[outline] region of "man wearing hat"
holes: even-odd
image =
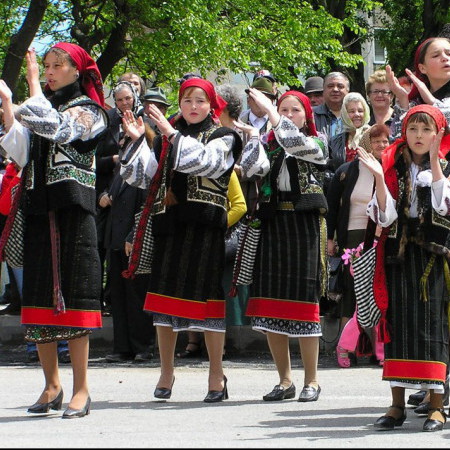
[[[159,133],[159,129],[153,122],[151,119],[148,119],[148,113],[150,105],[154,105],[161,111],[164,116],[166,116],[168,108],[172,105],[168,101],[166,96],[162,88],[158,87],[153,87],[146,90],[145,94],[142,99],[144,107],[144,112],[151,127],[156,133]]]
[[[270,123],[268,120],[268,116],[259,108],[251,97],[247,95],[247,101],[249,108],[240,115],[240,120],[245,123],[253,126],[259,129],[259,133],[262,134],[270,130]],[[251,87],[260,91],[270,99],[275,102],[277,96],[274,89],[274,82],[265,76],[255,77]],[[249,88],[244,91],[249,94]]]
[[[324,100],[323,95],[323,87],[324,81],[322,77],[318,76],[314,76],[308,78],[305,83],[304,91],[307,96],[310,100],[311,106],[317,106],[323,104]]]

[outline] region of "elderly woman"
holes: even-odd
[[[334,173],[339,166],[354,159],[356,155],[356,150],[365,131],[369,128],[370,112],[369,106],[361,94],[354,92],[350,92],[344,98],[341,110],[341,116],[343,123],[344,131],[332,137],[329,143],[329,158],[328,167]]]

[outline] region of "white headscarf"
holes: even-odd
[[[361,139],[365,131],[371,127],[368,124],[370,120],[370,109],[366,101],[363,96],[359,93],[355,92],[351,92],[344,96],[343,103],[341,109],[341,117],[344,127],[344,131],[349,132],[354,132],[354,136],[350,140],[348,144],[349,148],[354,149],[358,147]],[[350,118],[347,111],[347,106],[349,102],[359,102],[362,104],[364,111],[363,122],[362,127],[356,128]]]

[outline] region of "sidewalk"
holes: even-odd
[[[380,432],[373,428],[374,421],[385,412],[391,401],[388,383],[381,380],[381,368],[364,364],[348,369],[338,369],[333,357],[321,357],[319,363],[319,380],[322,391],[318,402],[300,403],[296,401],[303,383],[303,370],[300,359],[294,356],[292,360],[296,397],[282,402],[263,402],[262,397],[279,381],[271,358],[240,358],[224,361],[225,373],[228,379],[229,400],[215,404],[206,404],[202,401],[206,393],[208,373],[205,360],[176,361],[176,378],[171,399],[166,402],[154,401],[153,392],[159,376],[159,359],[145,364],[104,364],[93,355],[90,361],[89,383],[92,400],[91,414],[81,419],[61,420],[62,410],[46,417],[32,417],[26,413],[27,407],[34,403],[43,386],[43,374],[38,364],[11,364],[0,361],[1,396],[0,409],[1,448],[262,448],[449,448],[450,424],[441,432],[425,433],[421,431],[425,418],[418,417],[408,407],[408,417],[403,426],[392,431]],[[63,409],[67,407],[71,394],[72,375],[70,365],[64,365],[60,369],[64,395]],[[7,349],[2,345],[0,356]]]

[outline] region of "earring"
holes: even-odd
[[[79,72],[76,72],[76,79],[80,78],[79,77]]]

